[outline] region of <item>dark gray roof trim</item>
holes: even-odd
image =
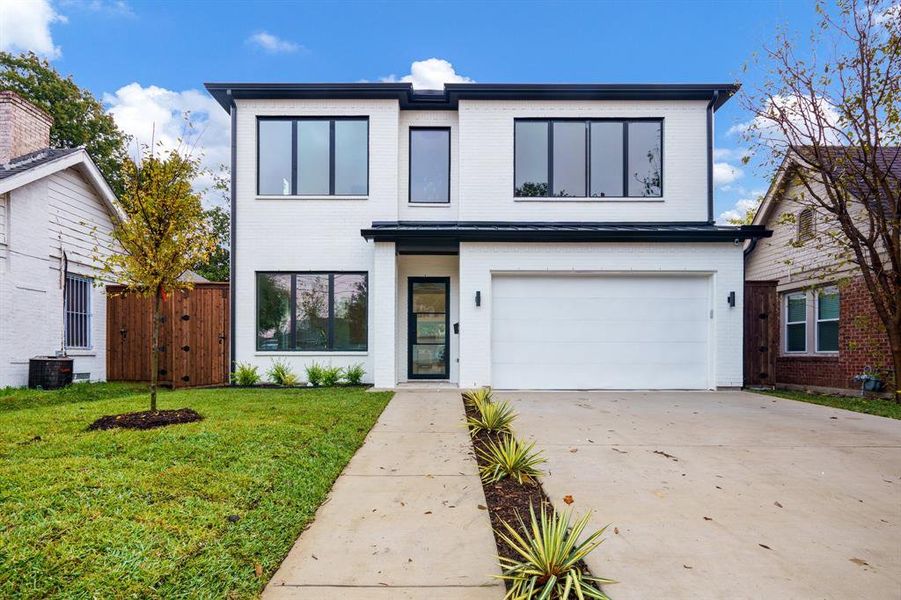
[[[740,89],[738,84],[504,84],[475,83],[446,84],[444,90],[414,90],[411,83],[206,83],[205,87],[221,106],[229,112],[232,99],[398,99],[401,109],[425,110],[456,110],[459,100],[694,100],[709,100],[718,92],[714,106],[715,111]]]
[[[0,180],[4,179],[29,170],[70,154],[80,151],[80,148],[65,148],[61,149],[51,148],[45,148],[30,153],[13,158],[7,164],[0,164]]]
[[[374,222],[371,227],[360,231],[364,238],[376,241],[390,241],[423,240],[541,242],[732,242],[771,236],[773,232],[762,226],[744,225],[739,227],[714,225],[703,223],[632,223],[568,222],[487,222],[465,221],[449,222],[394,221],[390,222]]]

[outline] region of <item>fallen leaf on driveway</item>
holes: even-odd
[[[866,561],[858,558],[851,558],[850,561],[851,562],[859,566],[870,566]]]
[[[676,462],[678,462],[678,459],[674,456],[667,453],[663,451],[657,450],[656,450],[652,452],[654,453],[663,456]]]
[[[477,509],[482,510],[487,510],[487,506],[486,506],[479,504],[477,505]]]
[[[686,565],[683,564],[683,568],[688,569],[692,569],[693,567]]]
[[[618,453],[625,454],[629,453],[628,452],[614,447],[611,447],[612,450]]]
[[[618,527],[614,527],[614,534],[618,535],[619,534],[619,530]]]
[[[783,508],[783,504],[782,506],[781,503],[775,500],[774,505],[779,508]]]
[[[563,502],[568,505],[571,505],[574,501],[572,495],[565,495],[563,498]]]
[[[706,521],[712,521],[713,519],[709,517],[705,516],[702,518]]]
[[[432,511],[425,511],[424,515],[428,515],[432,514]]]
[[[575,453],[578,452],[578,448],[572,448],[568,451],[571,453]]]
[[[772,550],[772,548],[764,544],[759,544],[759,546],[763,548],[768,550]]]

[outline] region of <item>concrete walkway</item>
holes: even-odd
[[[265,600],[298,599],[381,599],[475,600],[503,598],[503,584],[491,576],[500,573],[488,513],[483,508],[485,500],[465,426],[464,413],[459,391],[398,391],[363,444],[335,484],[327,501],[320,507],[312,525],[301,536],[262,594]]]
[[[611,524],[605,543],[586,561],[595,574],[621,581],[604,589],[615,600],[655,598],[729,599],[784,598],[800,599],[853,598],[896,600],[901,598],[901,421],[743,392],[513,392],[497,394],[512,401],[519,414],[514,426],[521,439],[536,441],[548,459],[544,488],[559,509],[565,508],[561,498],[571,494],[576,513],[594,509],[593,525]]]

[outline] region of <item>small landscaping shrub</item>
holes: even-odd
[[[499,577],[511,585],[505,599],[546,599],[591,598],[597,600],[610,600],[599,588],[599,584],[616,583],[612,580],[588,575],[582,572],[580,564],[585,557],[602,543],[606,527],[594,532],[579,544],[579,539],[589,520],[589,512],[570,527],[570,513],[560,514],[541,506],[540,516],[536,516],[534,506],[530,506],[530,522],[527,526],[519,516],[521,531],[529,532],[523,535],[507,522],[501,522],[505,530],[496,532],[516,553],[516,558],[499,557],[503,574]]]
[[[463,395],[464,400],[467,405],[475,406],[492,401],[492,389],[489,387],[485,387],[466,391]]]
[[[358,363],[351,365],[344,370],[344,377],[348,384],[355,385],[360,385],[365,374],[365,370],[362,363]]]
[[[292,371],[290,366],[286,361],[278,360],[274,360],[272,365],[267,374],[270,380],[271,381],[276,384],[286,386],[293,386],[297,384],[298,378],[296,374]]]
[[[306,366],[305,370],[308,384],[319,387],[322,384],[324,367],[316,362],[314,362]]]
[[[344,370],[340,367],[330,366],[322,367],[322,385],[328,387],[334,386],[338,384],[344,374]]]
[[[481,431],[485,431],[493,434],[506,433],[510,433],[510,426],[516,415],[512,408],[506,400],[502,402],[486,402],[476,405],[478,415],[467,419],[471,434],[474,436]]]
[[[237,363],[232,379],[233,383],[240,386],[250,386],[258,384],[261,378],[257,366],[246,363]]]
[[[477,452],[484,461],[479,471],[484,482],[493,483],[509,477],[521,484],[526,483],[542,475],[542,471],[537,466],[546,462],[539,451],[534,450],[534,442],[527,445],[518,441],[511,435],[505,435],[498,441],[488,440],[482,448],[478,448]]]

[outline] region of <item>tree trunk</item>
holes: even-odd
[[[158,286],[154,293],[153,304],[152,329],[151,377],[150,390],[150,411],[157,411],[157,396],[159,365],[159,354],[160,354],[159,341],[160,335],[162,291]]]

